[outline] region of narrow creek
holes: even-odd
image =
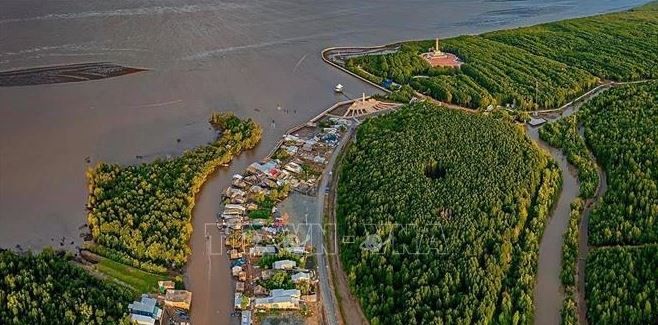
[[[564,297],[564,291],[560,278],[562,248],[564,240],[563,236],[568,226],[571,202],[579,195],[579,183],[575,167],[568,163],[566,157],[560,149],[553,148],[539,138],[539,127],[533,127],[527,126],[527,135],[541,147],[547,150],[559,166],[562,174],[563,183],[559,199],[547,224],[540,242],[537,271],[537,278],[534,293],[535,314],[534,321],[535,325],[554,324],[559,324],[561,319],[560,311]],[[577,267],[577,295],[578,315],[580,324],[587,324],[586,313],[585,286],[585,264],[588,251],[588,217],[594,203],[605,191],[607,186],[605,174],[597,163],[597,169],[600,181],[595,197],[586,201],[586,206],[579,225],[579,237]],[[559,113],[553,113],[542,116],[549,122],[553,122],[573,114],[590,100],[615,85],[609,82],[587,96],[574,102]],[[582,125],[579,129],[580,136],[584,138]]]
[[[535,324],[542,325],[554,325],[560,323],[560,310],[564,295],[560,279],[561,260],[563,237],[568,225],[570,208],[570,204],[579,195],[579,185],[574,167],[570,165],[561,150],[553,148],[540,139],[538,134],[539,128],[527,127],[527,135],[540,146],[548,151],[559,166],[562,174],[563,183],[559,199],[547,224],[540,243],[537,272],[537,280],[534,292],[535,312]]]

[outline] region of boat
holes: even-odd
[[[334,89],[336,93],[342,93],[343,90],[343,86],[341,84],[337,84],[335,87],[335,89]]]

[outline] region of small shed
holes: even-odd
[[[189,310],[190,308],[192,297],[192,292],[185,290],[168,290],[165,296],[165,305],[173,307],[182,309]]]
[[[268,290],[264,287],[260,285],[256,285],[254,288],[254,295],[259,296],[265,296],[268,294]]]
[[[171,289],[175,289],[175,283],[172,281],[158,281],[159,292],[161,293],[165,293],[166,291]]]
[[[240,281],[238,282],[236,282],[236,292],[240,292],[240,293],[244,292],[245,288],[245,283]]]

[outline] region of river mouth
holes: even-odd
[[[0,72],[0,87],[32,86],[35,85],[79,82],[103,79],[121,76],[145,71],[148,69],[128,67],[106,62],[95,62],[88,63],[61,65],[11,70]]]

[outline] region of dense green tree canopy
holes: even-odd
[[[580,127],[578,115],[573,115],[548,124],[542,127],[539,132],[540,138],[554,147],[562,149],[567,158],[568,162],[575,166],[577,170],[580,190],[579,196],[585,199],[593,197],[598,188],[599,180],[596,164],[592,158],[584,139],[580,135]]]
[[[658,78],[658,2],[653,2],[647,5],[624,12],[567,20],[511,30],[493,32],[482,35],[486,38],[521,48],[537,55],[543,56],[590,72],[601,78],[622,81]]]
[[[350,283],[372,323],[401,324],[455,323],[531,322],[533,311],[532,300],[538,245],[550,207],[559,189],[561,178],[556,165],[525,136],[522,129],[500,119],[439,108],[425,104],[416,104],[365,122],[357,129],[356,141],[346,152],[340,171],[337,215],[340,234],[351,240],[341,246],[341,253]]]
[[[618,87],[599,96],[587,104],[579,113],[585,127],[585,138],[597,158],[603,165],[608,177],[608,189],[590,216],[589,242],[595,246],[601,246],[590,253],[587,260],[586,281],[588,316],[591,324],[609,323],[647,324],[658,322],[658,132],[658,82]],[[606,245],[624,245],[610,247]]]
[[[597,159],[602,165],[608,177],[608,187],[602,201],[592,213],[590,219],[590,243],[598,245],[657,243],[658,238],[658,81],[644,84],[621,86],[598,96],[581,109],[579,115],[585,126],[585,138]]]
[[[384,55],[371,55],[353,58],[346,62],[346,68],[376,83],[381,83],[385,77],[402,84],[408,84],[418,91],[439,100],[472,108],[511,104],[526,110],[553,108],[561,106],[593,87],[600,78],[621,81],[658,78],[658,3],[653,3],[634,10],[586,18],[574,19],[528,27],[483,34],[479,36],[462,36],[441,41],[442,50],[455,54],[465,62],[459,69],[433,68],[419,56],[435,45],[433,41],[404,42],[398,52]]]
[[[442,101],[469,107],[486,107],[491,104],[515,104],[526,109],[533,109],[536,103],[542,107],[558,107],[594,85],[597,79],[585,71],[558,62],[514,47],[477,36],[463,36],[445,40],[441,43],[444,50],[457,54],[465,62],[460,69],[431,68],[419,55],[433,45],[431,41],[404,43],[398,53],[376,56],[366,56],[355,58],[348,62],[348,67],[354,70],[357,66],[374,75],[392,79],[398,82],[411,85],[415,89]]]
[[[127,313],[127,304],[133,299],[131,291],[118,285],[97,279],[71,262],[61,253],[56,253],[50,249],[45,249],[42,253],[35,255],[18,255],[8,251],[0,251],[0,324],[113,324],[118,324]]]
[[[658,320],[658,245],[652,244],[647,246],[597,248],[589,254],[586,267],[586,286],[589,324],[656,324]]]

